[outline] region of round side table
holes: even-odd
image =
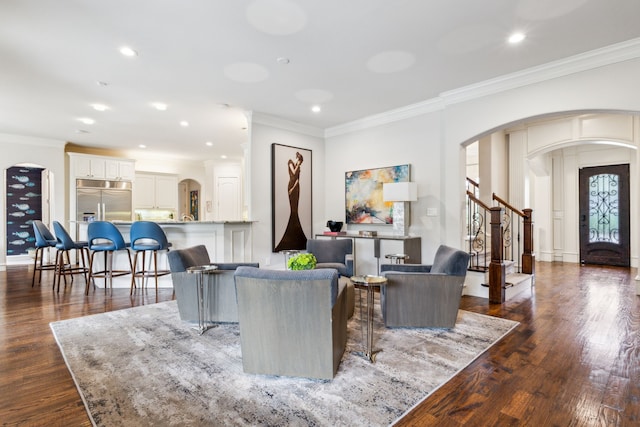
[[[370,362],[375,363],[376,354],[383,350],[373,350],[373,334],[374,302],[375,290],[387,282],[386,277],[378,276],[366,275],[364,276],[352,276],[351,280],[356,288],[366,291],[367,302],[366,305],[366,313],[364,313],[362,302],[362,297],[360,297],[360,305],[361,327],[362,336],[366,349],[362,352],[357,353],[367,358]]]
[[[209,300],[205,301],[204,282],[204,274],[211,274],[219,272],[217,265],[204,265],[202,266],[194,266],[186,269],[187,273],[196,275],[197,306],[198,316],[198,326],[194,327],[198,332],[200,336],[207,330],[214,326],[207,324],[206,313],[206,307]]]
[[[288,269],[288,262],[290,258],[302,252],[301,250],[291,249],[287,249],[289,250],[283,250],[278,253],[280,253],[284,255],[284,259],[285,269]]]

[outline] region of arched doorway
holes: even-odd
[[[184,179],[178,183],[178,193],[179,219],[187,216],[191,219],[197,221],[203,219],[202,214],[202,192],[200,183],[192,179]]]

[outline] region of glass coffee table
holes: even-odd
[[[373,350],[373,339],[374,329],[373,329],[375,290],[378,289],[387,282],[386,278],[381,276],[365,275],[363,276],[355,276],[351,277],[354,287],[366,291],[366,313],[364,312],[362,302],[362,295],[360,298],[360,305],[361,327],[362,337],[365,349],[357,354],[363,356],[373,363],[375,362],[376,354],[383,350]]]

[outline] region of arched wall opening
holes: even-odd
[[[619,164],[630,164],[631,264],[637,267],[640,244],[640,230],[634,226],[640,219],[638,213],[640,206],[640,175],[638,171],[640,138],[640,116],[636,113],[614,110],[608,111],[589,111],[561,112],[521,119],[490,130],[462,143],[463,149],[477,145],[477,158],[480,180],[491,187],[485,194],[502,185],[507,198],[516,207],[534,209],[535,232],[534,241],[538,260],[547,261],[580,262],[579,251],[578,171],[583,167]],[[505,172],[506,182],[494,183],[491,178],[483,179],[482,164],[488,160],[493,171],[498,165]],[[468,156],[464,156],[466,163],[461,169],[466,172],[469,164]]]

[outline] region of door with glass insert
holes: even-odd
[[[579,195],[580,257],[581,263],[626,266],[630,266],[630,241],[629,164],[581,168],[579,172]]]

